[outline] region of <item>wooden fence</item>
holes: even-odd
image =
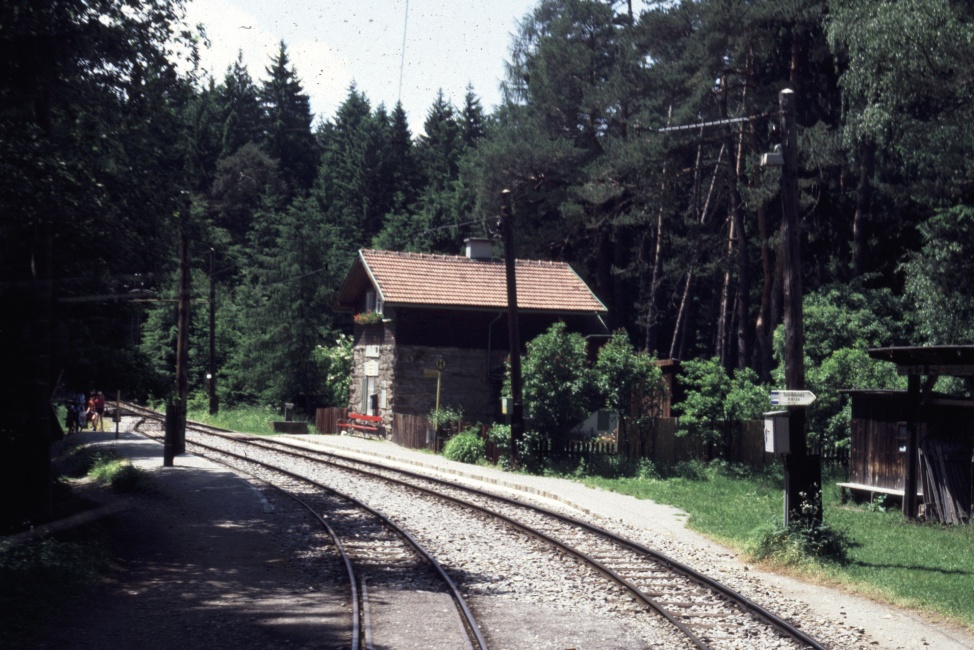
[[[393,424],[390,439],[395,443],[403,447],[413,449],[432,449],[439,451],[438,446],[427,442],[427,431],[429,427],[428,417],[405,414],[393,414]]]
[[[340,432],[337,424],[340,419],[346,419],[349,411],[347,408],[329,407],[330,408],[320,408],[316,410],[315,422],[315,430],[319,433],[336,434]]]
[[[647,458],[664,465],[697,459],[707,460],[723,455],[728,461],[761,467],[774,462],[774,455],[764,452],[763,421],[747,421],[731,435],[729,448],[722,455],[722,450],[714,446],[708,446],[688,437],[677,435],[677,418],[658,418],[649,430],[632,434],[618,443],[597,441],[572,441],[567,450],[568,456],[574,458],[622,454],[635,458]],[[428,443],[429,422],[426,416],[394,414],[389,439],[400,446],[412,449],[427,449],[440,452],[448,436],[438,435]],[[319,433],[338,433],[337,421],[347,416],[348,409],[326,408],[317,410],[315,425]],[[812,453],[822,454],[823,464],[842,465],[848,463],[848,450],[830,450],[812,449]],[[496,463],[501,453],[495,444],[487,440],[486,427],[482,427],[481,435],[485,440],[485,454],[488,461]],[[470,426],[461,424],[459,431]]]

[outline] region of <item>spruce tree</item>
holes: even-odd
[[[295,70],[291,66],[283,40],[279,50],[266,70],[269,78],[263,82],[260,94],[264,123],[264,146],[268,153],[279,161],[280,173],[292,196],[301,194],[310,188],[315,176],[319,160],[319,150],[311,128],[312,120],[309,98],[304,92]]]
[[[223,82],[217,89],[220,114],[222,121],[222,139],[221,157],[225,158],[232,155],[249,142],[259,143],[262,138],[262,119],[260,92],[250,76],[242,58],[242,52],[238,52],[237,60],[228,67]]]

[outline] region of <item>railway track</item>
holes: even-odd
[[[474,616],[453,581],[432,555],[411,535],[382,513],[352,497],[304,476],[248,456],[193,440],[187,440],[196,453],[277,490],[299,503],[328,533],[342,559],[348,581],[352,610],[352,650],[374,648],[369,591],[388,587],[387,593],[405,590],[448,594],[457,607],[459,627],[465,635],[463,639],[456,639],[456,646],[486,650],[487,646]],[[160,420],[160,414],[129,404],[123,408],[130,413],[154,420]],[[152,432],[142,431],[144,435],[162,442],[162,437]]]
[[[823,645],[793,625],[733,590],[658,552],[589,523],[534,505],[452,482],[274,439],[236,434],[212,427],[192,424],[194,430],[237,444],[244,443],[282,456],[282,462],[301,461],[326,464],[337,470],[387,482],[399,489],[413,490],[428,497],[447,501],[456,507],[474,511],[541,541],[596,571],[623,590],[639,608],[651,610],[664,618],[694,646],[703,649],[754,647],[787,647],[823,649]]]

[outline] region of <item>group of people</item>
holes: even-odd
[[[69,433],[73,433],[88,429],[104,431],[105,399],[103,392],[91,392],[87,398],[83,394],[79,394],[76,399],[68,402],[67,406],[66,425]]]

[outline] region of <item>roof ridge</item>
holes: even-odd
[[[472,259],[463,254],[432,253],[426,252],[399,251],[384,249],[374,249],[364,248],[360,250],[364,254],[374,254],[382,256],[393,256],[406,259],[427,260],[436,260],[449,261],[454,260],[473,263],[504,263],[503,259],[498,258],[480,259]],[[535,265],[539,267],[548,267],[571,266],[568,262],[559,260],[516,258],[514,262],[518,265]]]

